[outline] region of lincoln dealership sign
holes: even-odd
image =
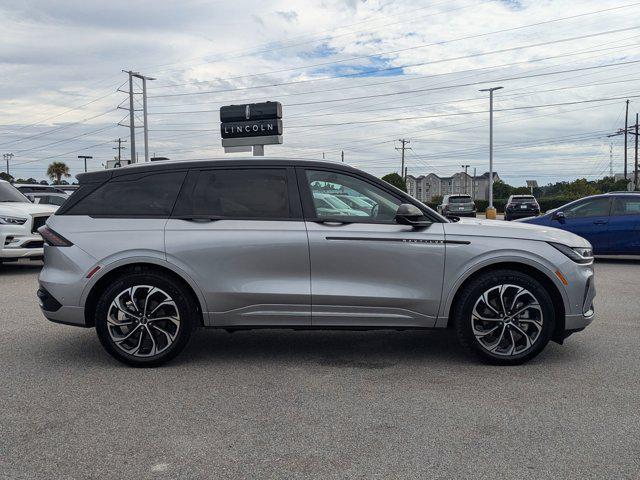
[[[261,120],[237,122],[222,123],[221,128],[222,138],[230,138],[249,137],[275,135],[282,135],[282,120],[278,119],[272,120]]]
[[[269,144],[281,144],[283,132],[282,113],[282,105],[278,102],[266,102],[262,103],[222,106],[220,110],[222,144],[226,152],[249,151],[253,148],[255,156],[263,154],[263,146]]]

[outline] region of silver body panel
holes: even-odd
[[[81,325],[89,323],[84,317],[85,304],[96,283],[115,269],[127,265],[150,264],[170,270],[189,285],[198,299],[205,326],[228,327],[368,327],[415,328],[446,327],[454,297],[465,280],[487,266],[506,263],[518,263],[533,267],[552,281],[560,293],[566,315],[565,329],[582,329],[594,319],[592,304],[594,294],[592,265],[576,264],[547,242],[556,242],[573,247],[590,246],[587,241],[566,231],[528,224],[480,220],[462,220],[456,223],[436,222],[420,228],[388,223],[339,223],[298,220],[239,220],[191,221],[175,218],[92,218],[87,216],[53,215],[46,224],[73,243],[72,247],[45,247],[45,263],[39,282],[63,306],[59,311],[43,313],[52,320]],[[563,284],[557,272],[566,278],[568,285]],[[88,278],[88,274],[97,267],[101,267]]]

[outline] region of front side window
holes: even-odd
[[[291,218],[288,188],[287,169],[218,169],[199,171],[191,192],[186,192],[184,204],[176,208],[176,215],[184,215],[208,216],[224,219],[284,219]]]
[[[567,218],[577,218],[601,216],[609,216],[609,198],[597,198],[582,202],[566,207],[563,212]]]
[[[379,187],[359,178],[340,173],[322,171],[306,170],[306,176],[310,189],[317,218],[323,219],[334,218],[347,218],[354,221],[394,222],[397,207],[403,202]]]
[[[615,198],[614,202],[613,211],[613,215],[619,216],[622,215],[640,215],[640,196],[627,197],[619,197]]]
[[[74,205],[65,213],[69,215],[81,215],[119,217],[167,217],[171,212],[185,176],[187,172],[164,172],[162,173],[134,174],[118,176],[101,186]]]

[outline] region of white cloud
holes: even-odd
[[[94,167],[114,156],[108,140],[128,136],[127,128],[115,126],[127,113],[115,108],[126,96],[114,91],[127,79],[120,69],[133,69],[158,78],[150,84],[150,152],[178,159],[221,155],[217,109],[221,104],[278,99],[284,104],[285,146],[267,148],[267,154],[337,159],[344,149],[346,161],[380,175],[399,168],[400,161],[392,140],[406,137],[413,141],[407,164],[411,173],[451,173],[468,163],[483,172],[487,165],[487,113],[487,100],[476,85],[442,89],[453,85],[530,75],[638,59],[638,29],[494,54],[483,53],[635,26],[640,7],[631,7],[520,29],[516,27],[623,5],[613,1],[538,1],[456,0],[441,2],[282,0],[267,3],[251,0],[233,4],[193,0],[166,2],[136,1],[66,1],[29,1],[18,6],[0,5],[0,14],[7,20],[0,36],[0,103],[3,114],[0,129],[0,150],[14,152],[15,175],[42,177],[50,159],[68,161],[74,173],[80,172],[75,150],[86,149],[96,158]],[[519,185],[527,178],[538,178],[539,183],[608,172],[608,133],[620,127],[625,102],[619,101],[496,112],[496,169],[507,179]],[[505,88],[496,94],[496,110],[635,94],[639,78],[638,64],[500,82]],[[344,77],[348,73],[417,64],[421,65],[385,72],[386,76]],[[420,92],[306,105],[297,104],[344,98],[397,93],[406,89]],[[426,118],[375,123],[325,126],[331,124],[419,116]],[[621,170],[620,136],[614,140],[615,170]],[[217,91],[213,93],[167,97],[157,95]],[[103,99],[71,112],[66,111],[105,95]],[[252,87],[314,80],[274,87]],[[202,113],[164,114],[204,109]],[[81,123],[74,123],[111,110],[103,115]],[[382,56],[366,57],[381,52],[393,52]]]

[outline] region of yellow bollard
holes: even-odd
[[[496,218],[496,211],[495,207],[488,207],[486,210],[486,219],[490,219],[495,220]]]

